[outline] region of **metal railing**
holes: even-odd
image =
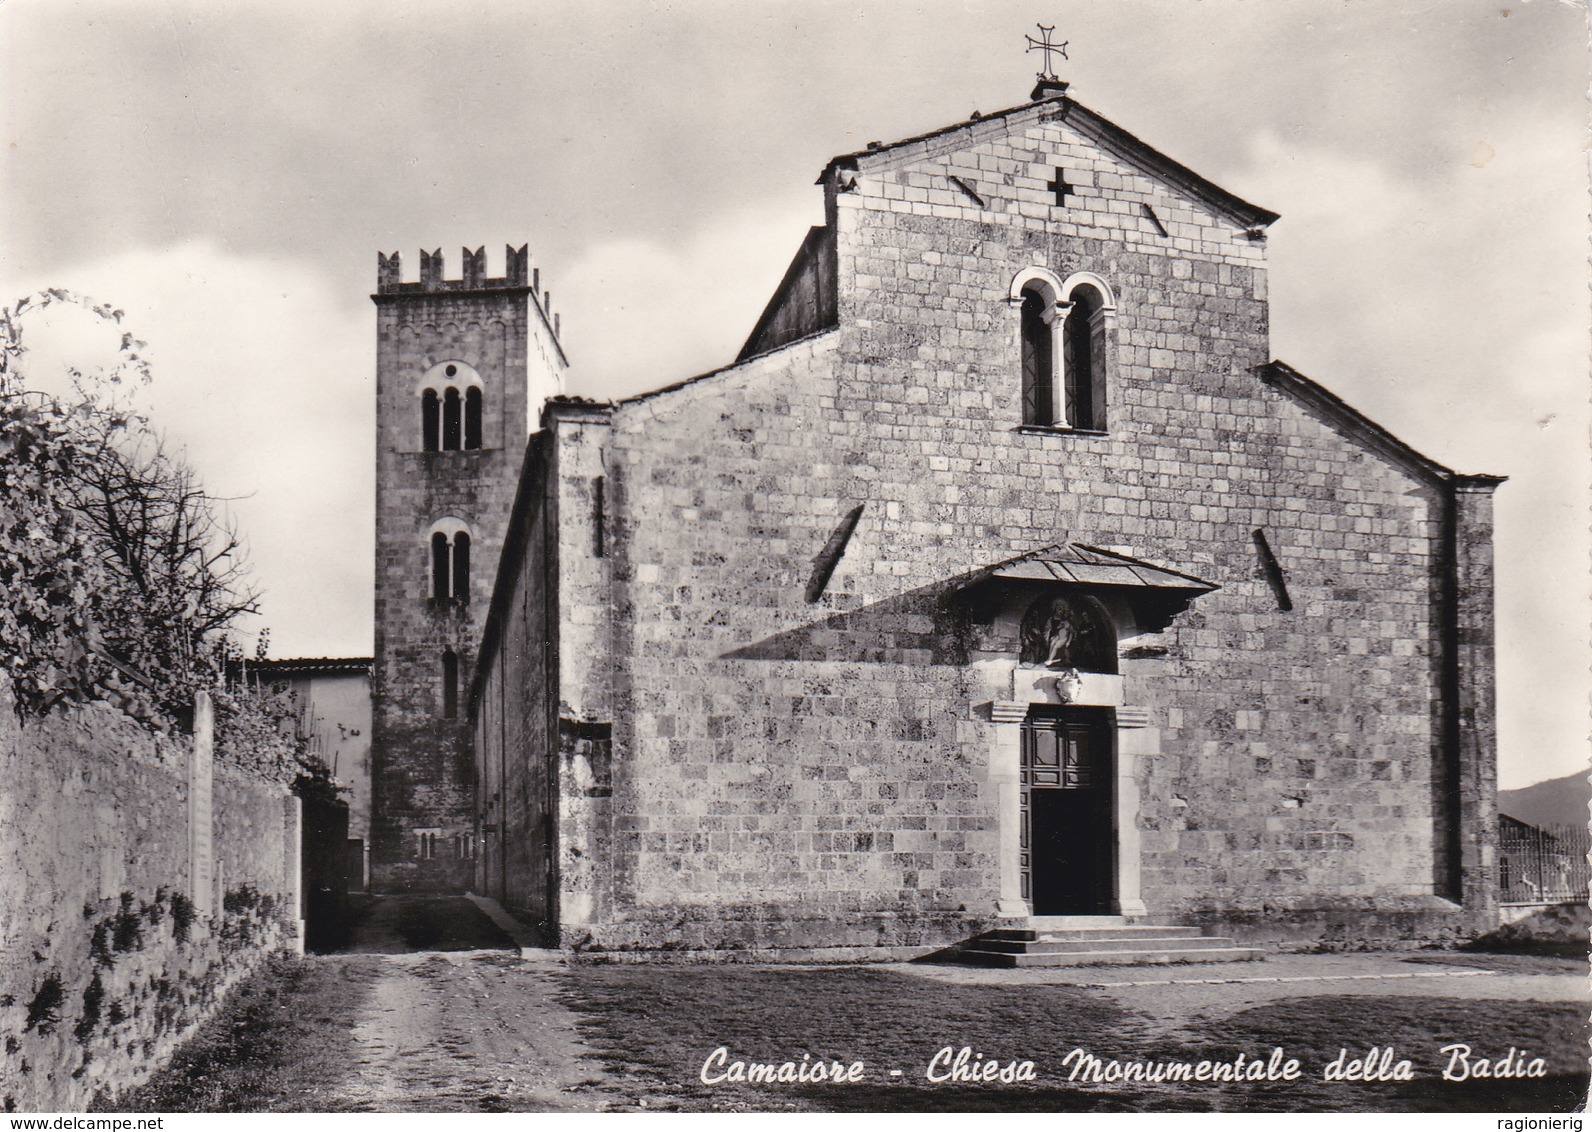
[[[1499,830],[1498,856],[1500,901],[1504,903],[1527,903],[1586,902],[1592,873],[1587,854],[1592,847],[1592,836],[1585,827],[1555,826],[1547,828],[1509,826]]]

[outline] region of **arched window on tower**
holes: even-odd
[[[437,393],[432,389],[426,389],[422,396],[422,425],[423,451],[434,452],[438,450],[440,438],[440,408]]]
[[[468,450],[476,450],[482,448],[482,392],[479,387],[471,386],[466,390],[465,399],[464,434],[463,447]]]
[[[1044,425],[1055,424],[1055,388],[1053,326],[1055,314],[1055,297],[1044,283],[1037,280],[1024,287],[1021,293],[1020,317],[1021,323],[1023,423]]]
[[[437,520],[431,527],[428,539],[431,601],[434,605],[443,606],[468,603],[470,593],[470,560],[472,536],[463,521],[454,516]]]
[[[1106,375],[1104,371],[1106,354],[1104,304],[1100,292],[1090,284],[1079,284],[1068,295],[1071,304],[1066,314],[1064,329],[1066,423],[1075,429],[1103,430],[1106,426],[1105,413]]]
[[[484,384],[480,374],[473,366],[461,361],[444,361],[430,366],[421,377],[415,388],[421,400],[422,430],[422,452],[451,452],[482,449],[484,445]]]
[[[458,451],[461,445],[461,400],[458,388],[450,387],[444,393],[443,399],[442,448],[447,451]]]
[[[442,654],[442,714],[445,719],[453,719],[457,717],[458,711],[459,683],[459,663],[457,654],[452,650],[445,650]]]
[[[455,601],[463,603],[469,601],[469,582],[470,536],[463,530],[454,535],[452,551],[452,596]]]

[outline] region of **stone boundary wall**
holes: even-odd
[[[82,1111],[100,1094],[110,1099],[147,1078],[212,1012],[228,990],[273,951],[299,946],[298,801],[283,785],[254,778],[224,764],[209,765],[200,708],[200,737],[155,735],[104,703],[60,710],[44,718],[18,720],[8,688],[0,687],[0,925],[0,1107],[7,1111]],[[210,820],[198,829],[190,817],[207,812]],[[195,891],[194,877],[208,878],[204,892]]]

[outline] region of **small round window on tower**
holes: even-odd
[[[450,378],[457,376],[457,365],[450,364],[445,367],[445,375]]]

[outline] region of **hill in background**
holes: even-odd
[[[1538,827],[1561,826],[1585,827],[1588,822],[1588,806],[1592,799],[1592,787],[1586,772],[1579,772],[1526,787],[1498,792],[1498,808],[1501,813]]]

